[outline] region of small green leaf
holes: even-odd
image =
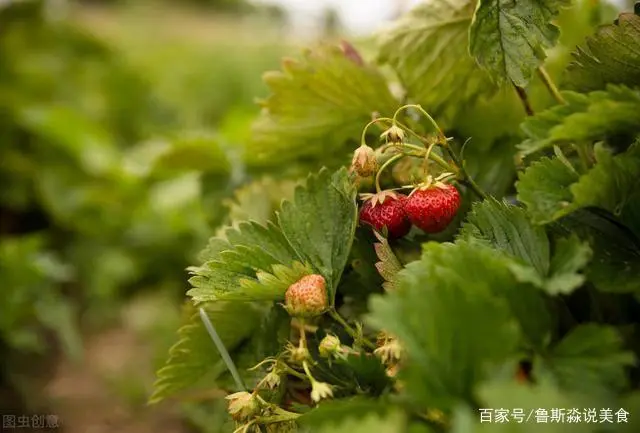
[[[403,268],[400,262],[391,248],[387,240],[381,235],[374,231],[374,233],[378,241],[374,246],[377,255],[380,261],[375,264],[376,268],[385,281],[383,284],[383,288],[388,291],[394,290],[396,287],[396,283],[397,275]]]
[[[606,90],[583,94],[572,92],[562,92],[567,103],[550,108],[526,119],[522,125],[523,130],[528,138],[518,146],[522,157],[532,154],[551,147],[555,144],[590,142],[605,139],[609,134],[630,133],[636,133],[638,123],[640,123],[640,91],[630,89],[623,86],[608,85]]]
[[[459,235],[460,239],[480,239],[486,241],[495,248],[531,266],[542,276],[547,275],[549,268],[549,242],[544,229],[531,224],[525,210],[491,198],[474,205]]]
[[[550,22],[558,15],[561,7],[569,5],[571,0],[480,0],[469,31],[469,50],[481,66],[490,72],[499,83],[509,80],[518,86],[525,87],[529,82],[535,69],[541,66],[546,57],[545,50],[556,45],[560,30]]]
[[[541,374],[551,373],[557,382],[558,386],[571,392],[586,393],[606,393],[620,390],[626,386],[626,377],[625,368],[635,364],[636,360],[632,352],[623,350],[623,341],[615,328],[593,324],[585,324],[575,328],[551,350],[550,354],[544,358]]]
[[[179,341],[170,349],[168,361],[157,373],[157,380],[154,385],[154,391],[148,402],[156,403],[195,384],[199,380],[209,373],[221,374],[224,370],[220,367],[221,358],[219,353],[210,338],[197,312],[190,314],[189,320],[179,331]],[[205,310],[228,351],[231,351],[254,332],[259,323],[262,316],[262,310],[248,303],[227,303],[217,302],[213,304],[204,305]]]
[[[524,171],[520,173],[516,188],[518,192],[518,200],[527,206],[528,215],[534,223],[543,224],[553,221],[569,211],[573,198],[569,186],[579,179],[579,175],[557,158],[550,159],[545,157],[535,162]]]
[[[301,61],[288,59],[283,62],[283,71],[266,73],[264,78],[272,93],[262,104],[263,111],[253,126],[253,136],[246,148],[244,158],[249,165],[278,165],[304,157],[327,157],[346,150],[345,143],[349,140],[358,141],[363,125],[370,121],[373,112],[390,113],[396,108],[397,103],[391,94],[384,78],[375,67],[353,60],[338,47],[322,46],[316,49],[307,51]]]
[[[341,433],[345,432],[356,433],[369,433],[374,432],[397,433],[405,433],[406,423],[406,417],[403,411],[394,408],[394,409],[380,412],[371,410],[366,413],[359,416],[342,417],[337,420],[329,418],[319,426],[314,425],[312,429],[302,430],[310,433]]]
[[[371,296],[369,321],[374,327],[388,331],[400,340],[407,352],[407,361],[400,373],[409,394],[423,407],[450,408],[460,401],[473,401],[473,387],[486,376],[488,367],[503,362],[515,353],[520,334],[516,321],[504,294],[510,291],[517,295],[519,285],[508,269],[502,256],[488,248],[460,241],[456,244],[427,243],[421,260],[409,264],[400,274],[399,289],[384,296]]]
[[[583,92],[604,89],[607,84],[621,84],[629,86],[637,86],[640,81],[640,16],[630,13],[622,13],[615,24],[600,27],[595,34],[587,39],[584,47],[580,47],[573,53],[574,61],[567,67],[566,85],[571,89]]]
[[[302,261],[309,264],[326,279],[329,292],[333,296],[349,256],[355,233],[357,222],[356,190],[350,182],[345,168],[332,175],[328,170],[322,169],[319,174],[309,177],[306,188],[297,187],[293,202],[285,201],[278,215],[278,221],[284,235]]]
[[[355,397],[353,398],[328,401],[315,409],[303,414],[298,420],[301,426],[309,428],[317,428],[328,425],[340,423],[350,419],[364,418],[372,413],[376,413],[382,415],[386,414],[394,408],[388,401],[361,397]]]
[[[574,206],[586,207],[593,206],[607,210],[616,216],[620,216],[630,197],[637,192],[640,187],[640,142],[636,142],[625,153],[613,156],[610,151],[601,146],[595,146],[595,155],[597,163],[587,174],[580,178],[579,182],[571,186],[571,191],[574,197]]]
[[[280,206],[283,199],[292,199],[296,184],[298,183],[287,180],[276,180],[271,177],[264,177],[247,185],[235,191],[233,199],[229,199],[224,201],[225,206],[229,209],[228,219],[230,223],[249,220],[264,224],[275,219],[275,213]]]
[[[395,22],[392,27],[382,32],[379,38],[379,61],[390,65],[397,73],[411,100],[415,101],[427,107],[429,111],[437,114],[440,122],[445,118],[451,120],[460,108],[481,95],[492,93],[496,90],[488,75],[478,67],[468,53],[468,30],[474,10],[474,2],[467,0],[434,0],[427,2],[423,2]]]
[[[550,294],[554,295],[559,294],[568,294],[583,284],[585,280],[585,276],[579,272],[585,267],[591,258],[592,251],[587,242],[582,242],[575,234],[567,238],[563,238],[558,240],[555,245],[555,250],[552,257],[549,276],[544,285],[545,290]]]

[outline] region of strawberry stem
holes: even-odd
[[[397,121],[396,120],[399,113],[403,110],[411,108],[417,109],[419,111],[427,118],[434,127],[438,135],[439,141],[446,141],[446,137],[437,123],[431,116],[428,112],[421,107],[421,105],[413,104],[409,104],[401,107],[395,112],[392,120],[396,125]]]
[[[563,98],[554,82],[543,66],[540,66],[537,70],[538,75],[540,76],[541,80],[554,99],[560,104],[566,104],[565,98]]]
[[[374,343],[365,338],[357,332],[354,328],[350,326],[347,322],[335,309],[329,310],[329,315],[335,320],[342,325],[346,332],[356,341],[360,341],[366,346],[371,349],[375,349],[376,347]]]
[[[397,154],[392,157],[383,164],[377,172],[375,180],[376,192],[379,193],[381,192],[380,181],[380,176],[383,171],[392,163],[405,156],[404,154]]]
[[[391,121],[392,119],[385,117],[381,117],[374,119],[367,124],[364,128],[362,132],[361,139],[361,145],[367,144],[366,143],[366,133],[370,126],[379,122],[384,121]]]

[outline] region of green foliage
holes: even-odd
[[[567,105],[558,105],[529,118],[522,124],[522,128],[527,136],[526,140],[518,146],[521,156],[527,156],[545,149],[557,144],[590,142],[604,139],[611,134],[633,133],[640,118],[640,93],[624,86],[608,85],[606,90],[583,94],[572,92],[564,92],[564,96],[567,101]]]
[[[584,47],[578,47],[574,55],[575,59],[568,69],[565,81],[569,88],[582,92],[605,89],[608,84],[616,84],[634,86],[640,81],[640,53],[636,50],[640,43],[640,16],[630,13],[622,13],[616,23],[599,28],[595,34],[587,39]],[[624,62],[619,61],[624,58]]]
[[[558,28],[551,23],[562,7],[569,4],[569,0],[526,0],[515,2],[504,0],[479,0],[469,32],[470,40],[470,52],[482,67],[488,70],[498,83],[510,81],[517,86],[524,87],[528,84],[536,68],[542,65],[546,55],[544,50],[552,47],[556,44],[559,34]]]
[[[625,374],[625,368],[635,364],[636,360],[633,353],[622,348],[623,342],[621,336],[615,328],[593,324],[585,324],[575,328],[551,349],[541,364],[543,371],[551,373],[559,388],[573,393],[594,393],[600,395],[604,395],[624,389],[627,385],[627,380]]]
[[[481,95],[490,94],[495,90],[487,74],[482,73],[468,54],[468,29],[474,12],[474,2],[467,0],[446,1],[442,0],[435,0],[417,5],[413,10],[396,21],[392,27],[380,34],[379,39],[380,50],[379,61],[390,65],[398,75],[401,83],[411,100],[424,105],[441,117],[449,118],[454,115],[468,103]]]
[[[350,57],[342,49],[331,46],[321,46],[313,50],[306,51],[302,60],[287,59],[283,63],[283,71],[266,73],[265,80],[272,94],[261,103],[263,111],[254,124],[252,138],[245,150],[245,159],[251,166],[278,163],[283,164],[301,158],[341,152],[347,153],[345,145],[348,140],[356,141],[360,138],[360,125],[370,120],[374,112],[389,112],[397,105],[379,71],[361,60]]]
[[[458,401],[473,401],[473,387],[487,376],[489,368],[515,353],[520,336],[520,331],[510,311],[509,304],[495,292],[518,291],[518,284],[501,258],[488,249],[463,242],[455,245],[427,243],[421,260],[410,264],[402,271],[399,290],[384,297],[377,296],[372,299],[370,321],[374,326],[388,330],[399,338],[412,361],[401,371],[410,396],[424,407],[451,408]]]

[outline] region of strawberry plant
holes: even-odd
[[[302,60],[284,60],[283,71],[264,75],[271,91],[244,147],[243,161],[254,176],[277,173],[284,179],[306,178],[269,219],[237,221],[213,237],[190,273],[186,321],[164,367],[159,371],[152,403],[195,387],[223,389],[227,394],[228,432],[437,432],[638,431],[640,327],[640,5],[614,18],[605,2],[469,0],[432,0],[423,2],[380,35],[376,63],[369,62],[350,44],[320,46],[306,52]]]

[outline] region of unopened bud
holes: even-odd
[[[341,343],[338,337],[333,335],[326,335],[321,341],[319,345],[319,352],[320,356],[327,358],[338,353],[341,349]]]
[[[354,151],[353,157],[351,165],[351,170],[361,177],[368,177],[373,175],[376,173],[378,166],[376,154],[374,150],[369,146],[363,143],[359,148]]]
[[[404,141],[405,134],[403,130],[399,127],[393,124],[389,129],[382,133],[381,137],[386,139],[387,142],[396,143],[400,143]]]

